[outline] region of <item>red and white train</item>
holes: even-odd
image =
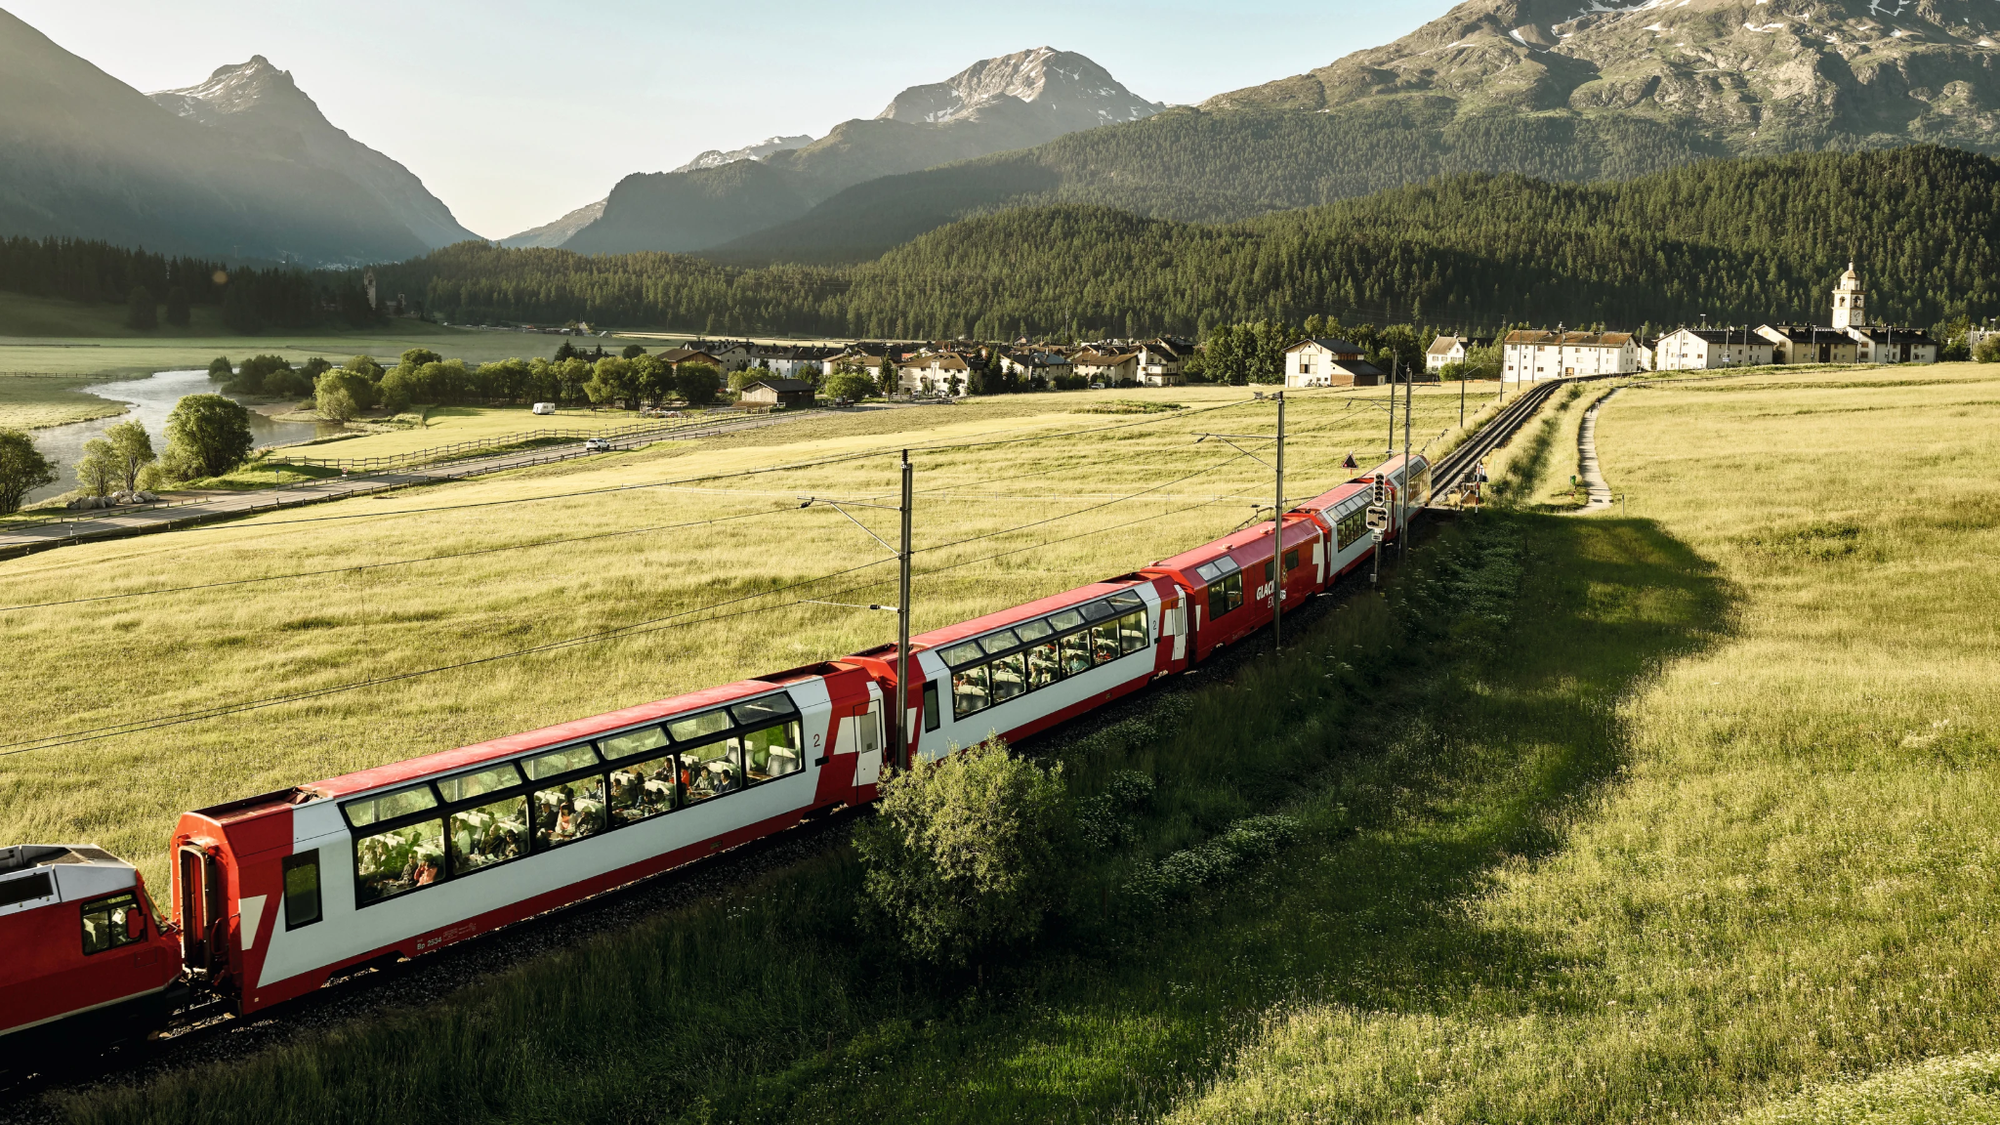
[[[0,853],[0,1059],[26,1045],[85,1043],[157,1030],[191,995],[215,996],[239,1014],[258,1011],[321,988],[333,975],[382,958],[413,957],[782,830],[820,812],[873,801],[891,740],[883,722],[901,709],[908,757],[928,761],[997,733],[1011,740],[1034,734],[1201,662],[1271,622],[1274,595],[1295,606],[1366,562],[1372,544],[1363,515],[1377,477],[1416,506],[1428,500],[1430,464],[1399,457],[1288,512],[1280,549],[1265,522],[1134,572],[911,638],[911,683],[898,692],[895,645],[186,813],[174,829],[167,922],[135,869],[94,846],[21,846]]]

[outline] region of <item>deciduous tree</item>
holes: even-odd
[[[253,447],[247,409],[219,394],[200,394],[183,397],[168,416],[165,428],[169,444],[166,461],[179,472],[191,471],[188,475],[211,476],[220,475],[242,461]]]
[[[105,438],[116,458],[119,478],[125,492],[135,490],[141,471],[157,459],[150,436],[143,423],[133,420],[114,424],[106,429]]]
[[[57,463],[43,455],[35,446],[27,434],[19,430],[0,428],[0,514],[17,512],[29,492],[55,482]]]

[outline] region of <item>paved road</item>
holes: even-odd
[[[0,559],[78,542],[133,536],[183,525],[329,501],[415,485],[460,479],[590,455],[578,443],[449,462],[410,470],[351,475],[269,490],[209,493],[190,501],[106,510],[55,523],[0,525]],[[663,425],[659,432],[627,435],[609,442],[614,449],[632,449],[659,441],[708,436],[774,425],[816,415],[815,411],[799,411],[724,420],[692,427]]]

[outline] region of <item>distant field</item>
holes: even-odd
[[[0,427],[30,429],[116,415],[124,412],[125,406],[90,394],[81,393],[77,388],[100,381],[94,377],[42,375],[0,377]]]
[[[160,875],[164,837],[179,811],[852,651],[886,638],[890,617],[791,600],[863,601],[892,597],[894,567],[880,565],[880,548],[830,508],[799,509],[798,494],[875,498],[895,492],[895,450],[915,448],[919,548],[987,535],[920,555],[916,627],[930,628],[1117,573],[1236,528],[1269,501],[1269,470],[1215,442],[1194,446],[1191,431],[1267,432],[1274,412],[1239,388],[1197,388],[1157,395],[1189,410],[1149,415],[1070,413],[1115,399],[1112,392],[1006,396],[949,407],[872,410],[291,512],[225,526],[80,547],[0,564],[8,606],[294,571],[336,570],[316,577],[60,608],[0,611],[9,644],[0,686],[17,700],[9,728],[23,732],[70,730],[419,668],[686,613],[667,630],[158,733],[0,759],[0,839],[95,839]],[[1292,494],[1307,497],[1348,476],[1342,457],[1379,458],[1387,432],[1380,391],[1301,393],[1290,406],[1287,463]],[[533,497],[864,454],[871,456],[821,468],[515,505],[399,516],[398,511]],[[1417,434],[1435,435],[1458,419],[1455,392],[1419,393]],[[551,546],[360,572],[349,568],[489,547],[547,542]],[[987,448],[925,453],[926,444],[1027,438]],[[723,605],[753,615],[702,623],[701,607]],[[791,591],[783,587],[859,566],[867,568]],[[567,545],[560,539],[657,528]]]
[[[313,446],[287,449],[289,455],[304,457],[353,458],[392,456],[469,441],[480,441],[543,430],[552,430],[585,434],[649,421],[635,412],[616,410],[593,411],[571,409],[552,416],[535,415],[528,405],[504,407],[437,407],[429,410],[427,426],[392,432],[359,435]]]

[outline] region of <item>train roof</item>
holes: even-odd
[[[779,674],[771,679],[750,679],[588,717],[331,778],[301,788],[299,792],[310,797],[336,799],[385,788],[528,752],[543,747],[576,742],[669,717],[780,690]],[[796,683],[807,676],[784,679],[783,683]]]
[[[940,628],[911,638],[912,652],[938,648],[966,638],[980,635],[1147,584],[1150,580],[1139,574],[1130,574],[1091,584],[1025,604],[1008,608],[964,622]],[[889,658],[893,660],[894,646],[889,645]]]
[[[0,848],[0,915],[22,913],[65,901],[73,901],[136,887],[138,879],[136,868],[95,845],[78,844],[58,845],[19,845]]]
[[[1188,572],[1225,554],[1234,556],[1239,552],[1247,552],[1244,558],[1237,559],[1237,563],[1261,561],[1270,557],[1271,523],[1266,520],[1216,540],[1160,561],[1145,569]],[[1288,511],[1285,526],[1287,547],[1310,539],[1318,532],[1309,517]]]
[[[1300,504],[1294,511],[1308,513],[1322,513],[1356,496],[1368,493],[1369,486],[1359,481],[1351,481],[1336,486],[1332,489]]]
[[[0,877],[33,868],[60,865],[90,865],[130,869],[131,865],[95,845],[74,844],[70,845],[19,845],[0,848]]]

